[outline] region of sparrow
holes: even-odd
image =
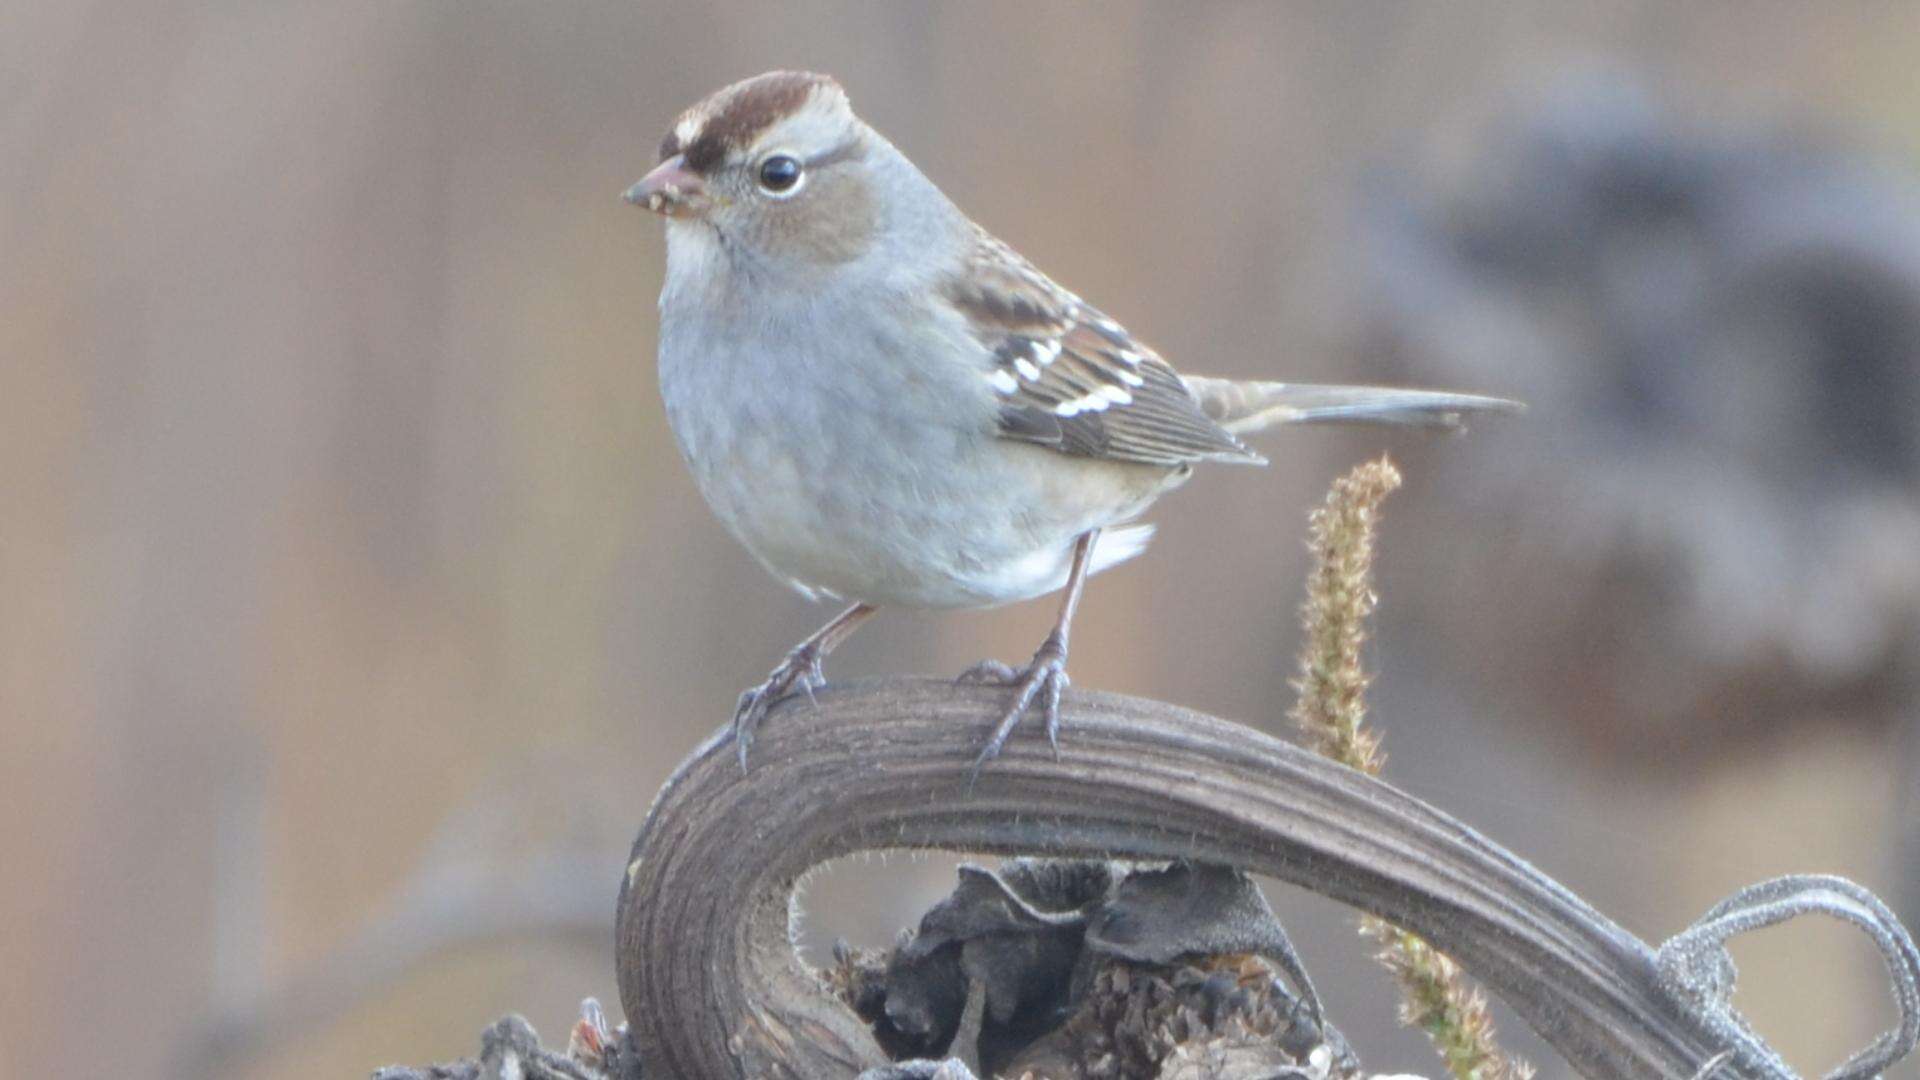
[[[1183,375],[1121,324],[1057,283],[969,218],[899,150],[855,114],[841,85],[824,74],[776,70],[723,88],[679,115],[659,148],[659,162],[624,197],[665,219],[666,269],[659,304],[658,378],[667,418],[692,478],[719,521],[769,572],[809,598],[832,597],[850,604],[739,698],[731,725],[743,770],[755,729],[774,701],[823,683],[822,660],[881,608],[985,608],[1061,592],[1056,623],[1022,670],[987,661],[961,677],[1007,683],[1010,698],[975,766],[976,775],[1037,703],[1055,752],[1072,623],[1087,577],[1141,553],[1153,532],[1137,518],[1202,463],[1266,464],[1241,436],[1274,425],[1312,421],[1458,426],[1464,414],[1517,408],[1501,398],[1415,390],[1236,380]]]

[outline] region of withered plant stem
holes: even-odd
[[[1402,483],[1401,474],[1386,457],[1360,465],[1336,481],[1322,506],[1309,517],[1309,545],[1313,558],[1301,614],[1305,633],[1292,716],[1310,748],[1370,775],[1378,775],[1385,761],[1377,735],[1367,729],[1365,696],[1370,677],[1361,660],[1370,618],[1377,602],[1372,576],[1380,503]],[[1417,935],[1371,915],[1361,916],[1360,933],[1380,946],[1377,958],[1393,974],[1402,991],[1401,1021],[1425,1031],[1455,1080],[1522,1080],[1533,1075],[1531,1066],[1501,1053],[1484,996],[1465,981],[1455,964]]]

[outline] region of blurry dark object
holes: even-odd
[[[1523,115],[1498,121],[1437,181],[1380,170],[1365,185],[1361,218],[1365,277],[1357,347],[1374,376],[1492,387],[1530,403],[1530,422],[1449,454],[1450,474],[1427,485],[1473,521],[1473,543],[1451,546],[1457,573],[1428,576],[1425,589],[1388,587],[1469,666],[1538,715],[1570,719],[1594,746],[1625,759],[1683,767],[1796,721],[1887,723],[1913,698],[1920,655],[1920,210],[1912,181],[1826,139],[1792,131],[1681,119],[1628,81],[1575,83]]]

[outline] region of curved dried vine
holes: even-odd
[[[702,746],[663,788],[634,847],[617,910],[617,974],[631,1042],[650,1080],[719,1077],[849,1078],[885,1060],[870,1034],[795,955],[790,932],[791,888],[806,871],[859,850],[911,849],[1216,862],[1290,882],[1390,920],[1423,936],[1510,1005],[1583,1075],[1596,1078],[1691,1077],[1726,1046],[1698,1016],[1662,991],[1652,950],[1533,868],[1460,822],[1380,781],[1236,724],[1160,702],[1093,693],[1066,696],[1059,758],[1039,739],[1016,739],[969,789],[968,770],[1002,703],[995,690],[929,680],[889,680],[822,690],[815,702],[789,701],[767,720],[746,776],[719,735]],[[1717,1076],[1787,1076],[1744,1054]]]

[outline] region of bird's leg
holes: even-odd
[[[975,777],[986,762],[998,755],[1010,735],[1037,697],[1040,702],[1048,739],[1057,757],[1060,695],[1070,683],[1066,670],[1070,626],[1089,572],[1091,552],[1101,531],[1096,528],[1081,535],[1075,543],[1070,570],[1056,623],[1025,670],[1018,672],[989,660],[965,672],[961,679],[1003,681],[1015,687],[1015,698],[972,768]]]
[[[855,603],[792,649],[764,682],[743,692],[736,707],[732,727],[743,773],[747,768],[747,755],[756,728],[771,706],[798,689],[812,696],[813,690],[824,683],[822,660],[877,611],[875,607],[862,603]]]

